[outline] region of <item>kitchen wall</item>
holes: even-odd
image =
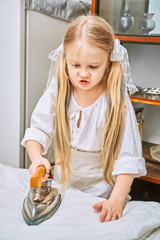
[[[135,85],[142,87],[160,87],[160,45],[137,44],[133,44],[129,43],[127,44],[123,44],[127,49],[128,51],[131,68],[132,78],[133,82],[134,80]],[[144,107],[144,119],[143,140],[146,141],[160,144],[160,106],[156,106],[152,105],[137,103],[133,103],[134,107]]]
[[[0,55],[0,82],[1,86],[0,99],[0,163],[2,163],[18,167],[21,165],[19,160],[23,155],[23,151],[20,146],[21,130],[23,127],[23,115],[24,93],[24,27],[24,19],[25,13],[24,0],[0,0]]]

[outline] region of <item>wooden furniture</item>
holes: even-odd
[[[143,157],[144,157],[146,161],[147,175],[134,180],[131,191],[131,195],[133,200],[156,201],[160,202],[160,162],[152,158],[150,154],[150,150],[151,146],[156,145],[158,145],[157,144],[145,142],[142,142],[143,152]],[[146,104],[155,105],[160,107],[160,97],[159,95],[155,95],[155,96],[143,94],[139,92],[133,95],[129,96],[132,102],[137,102]]]
[[[140,178],[142,179],[149,182],[155,183],[160,185],[160,162],[159,162],[151,157],[150,152],[150,147],[154,145],[157,145],[155,144],[150,143],[146,142],[144,142],[142,143],[143,149],[143,155],[146,161],[147,175]]]
[[[153,98],[153,95],[148,95],[147,98],[145,94],[140,94],[142,93],[138,92],[136,93],[130,97],[131,101],[134,102],[139,102],[147,104],[155,105],[160,106],[160,95],[155,95]]]
[[[160,44],[160,35],[154,35],[156,36],[150,35],[131,35],[127,34],[123,35],[124,34],[118,34],[120,35],[115,34],[116,38],[118,38],[120,41],[125,42],[139,43],[156,44]],[[95,14],[99,15],[99,5],[101,1],[102,0],[92,0],[91,13],[91,14]],[[107,0],[106,3],[107,5]]]
[[[144,36],[146,37],[142,36],[128,36],[116,35],[116,36],[120,41],[127,42],[132,42],[136,43],[134,42],[141,43],[147,43],[156,44],[160,44],[160,37],[154,37],[148,36],[150,37]]]
[[[151,146],[156,145],[158,145],[157,144],[146,142],[142,142],[143,152],[143,157],[144,157],[146,161],[147,175],[134,180],[131,191],[131,195],[133,200],[156,201],[160,202],[160,162],[152,158],[150,154],[150,150]],[[130,96],[130,98],[132,102],[136,102],[160,106],[160,96],[157,95],[155,96],[150,95],[142,94],[138,92]]]
[[[132,189],[131,194],[134,200],[147,200],[160,201],[160,162],[157,161],[151,157],[150,152],[150,148],[152,145],[156,145],[156,144],[145,142],[142,143],[143,149],[143,155],[146,160],[147,175],[138,179],[135,179]],[[136,36],[132,35],[131,36],[126,34],[125,35],[121,34],[119,35],[115,34],[116,38],[117,38],[123,43],[127,43],[125,42],[132,43],[154,44],[160,44],[160,36],[134,35]],[[135,93],[135,94],[130,97],[130,98],[132,102],[136,102],[160,106],[160,96],[147,96],[140,93]],[[98,14],[98,5],[100,1],[101,0],[92,0],[92,6],[91,13],[94,14]]]
[[[150,154],[150,147],[157,144],[152,143],[144,142],[142,143],[143,149],[143,155],[146,160],[147,174],[146,176],[140,178],[142,179],[146,181],[147,181],[158,184],[160,185],[160,162],[152,158]],[[160,106],[160,96],[157,95],[153,97],[155,98],[153,99],[152,95],[148,95],[148,97],[147,97],[140,93],[136,93],[130,97],[131,101],[134,102],[139,102],[147,104],[156,105]]]

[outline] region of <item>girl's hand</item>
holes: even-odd
[[[34,174],[38,166],[42,165],[45,166],[46,170],[46,174],[45,175],[42,179],[43,182],[47,180],[49,175],[49,172],[51,168],[50,164],[48,160],[42,157],[39,157],[38,160],[32,162],[32,163],[29,168],[29,173],[30,171],[31,175],[35,175]]]
[[[116,220],[121,218],[122,217],[123,209],[123,205],[122,203],[118,201],[114,201],[110,199],[106,200],[105,200],[94,205],[93,204],[93,208],[97,210],[101,210],[101,213],[99,218],[101,222],[106,222]]]

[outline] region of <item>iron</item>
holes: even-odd
[[[59,207],[61,203],[61,196],[56,188],[51,187],[52,179],[49,179],[45,182],[41,182],[43,176],[45,172],[45,168],[41,165],[33,177],[31,177],[30,182],[30,190],[28,193],[27,197],[24,199],[23,206],[22,214],[25,221],[28,225],[37,225],[46,220],[50,218],[56,212]]]

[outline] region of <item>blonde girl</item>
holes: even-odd
[[[121,46],[119,40],[115,38],[111,27],[105,20],[97,16],[81,16],[72,22],[66,31],[62,45],[55,51],[50,54],[52,61],[49,80],[48,87],[39,101],[32,115],[31,123],[31,127],[26,130],[25,135],[22,141],[22,145],[27,147],[28,153],[32,163],[29,170],[33,175],[38,165],[45,165],[47,174],[50,169],[49,161],[42,156],[46,153],[51,143],[53,138],[55,138],[55,153],[56,157],[55,180],[61,182],[66,187],[71,187],[104,198],[104,200],[94,205],[93,208],[101,210],[100,221],[110,221],[118,219],[122,217],[124,204],[129,197],[128,194],[134,178],[146,174],[144,159],[141,155],[141,143],[136,121],[135,114],[128,96],[127,88],[131,94],[137,90],[131,81],[127,50]],[[49,176],[46,174],[44,180]]]

